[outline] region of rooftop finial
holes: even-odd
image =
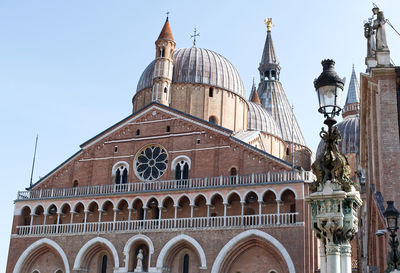
[[[272,25],[273,27],[272,18],[267,18],[263,20],[265,21],[264,22],[267,27],[267,30],[270,31],[271,31]]]
[[[196,47],[196,37],[200,36],[200,33],[197,33],[197,29],[198,28],[194,27],[194,33],[193,35],[189,35],[192,36],[189,38],[193,38],[193,47]]]
[[[166,19],[168,22],[170,12],[168,10],[166,13],[167,17]]]

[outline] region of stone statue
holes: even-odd
[[[139,251],[137,255],[137,266],[136,264],[135,272],[143,272],[143,250],[141,249],[139,249]]]
[[[374,57],[375,55],[376,46],[375,41],[375,32],[372,28],[372,27],[369,23],[365,23],[364,26],[364,35],[367,40],[367,57]]]
[[[373,29],[376,30],[376,49],[379,50],[388,50],[388,47],[386,37],[386,33],[385,28],[386,20],[384,17],[383,11],[378,11],[377,16],[373,23]]]

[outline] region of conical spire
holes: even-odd
[[[266,22],[268,30],[267,31],[267,35],[261,62],[259,67],[260,75],[260,81],[257,92],[262,105],[272,116],[275,120],[281,132],[284,141],[292,142],[292,138],[294,143],[306,146],[306,144],[299,125],[296,119],[293,115],[291,106],[283,88],[279,80],[280,67],[278,61],[274,48],[270,29],[273,21],[269,18]]]
[[[345,105],[342,114],[343,118],[348,117],[346,116],[354,115],[359,113],[360,97],[360,92],[359,85],[355,71],[354,66],[353,64],[351,79],[349,84],[347,96]]]
[[[173,37],[169,22],[168,17],[167,18],[165,23],[157,40],[163,39],[170,40],[174,41],[174,37]]]
[[[278,60],[273,44],[270,26],[269,26],[262,56],[260,64],[258,69],[260,73],[260,79],[263,80],[279,80],[280,67],[279,64]]]
[[[250,101],[256,103],[256,104],[261,105],[261,102],[259,97],[257,91],[254,78],[253,77],[253,82],[250,97]]]

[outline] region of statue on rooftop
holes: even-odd
[[[378,11],[377,13],[377,17],[374,21],[372,27],[375,31],[376,29],[376,49],[379,50],[388,50],[388,47],[386,37],[386,33],[385,28],[386,20],[384,17],[383,11]]]
[[[375,39],[375,32],[372,28],[372,27],[369,23],[365,23],[364,26],[364,35],[367,40],[367,57],[374,57],[375,55],[376,46]]]

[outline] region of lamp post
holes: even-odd
[[[384,273],[389,273],[400,269],[400,257],[398,249],[399,243],[397,238],[398,222],[399,214],[398,210],[394,206],[394,201],[387,201],[387,207],[384,212],[384,216],[386,219],[387,224],[387,228],[390,233],[389,247],[390,245],[391,249],[389,253],[387,260],[387,268]]]
[[[335,116],[340,114],[341,109],[340,104],[340,100],[344,85],[344,79],[340,78],[334,69],[335,61],[327,59],[322,61],[323,70],[320,76],[313,82],[317,93],[319,104],[319,112],[324,115],[325,119],[324,123],[329,127],[327,132],[323,127],[319,135],[324,141],[325,146],[323,150],[318,156],[312,166],[316,179],[310,186],[311,193],[306,199],[311,206],[311,225],[317,236],[320,241],[320,257],[321,273],[351,273],[352,269],[351,264],[351,249],[350,242],[353,238],[358,228],[358,224],[357,211],[362,203],[359,192],[356,189],[356,185],[351,181],[350,176],[351,170],[346,158],[339,150],[338,145],[341,140],[341,136],[338,129],[335,125],[336,123]]]

